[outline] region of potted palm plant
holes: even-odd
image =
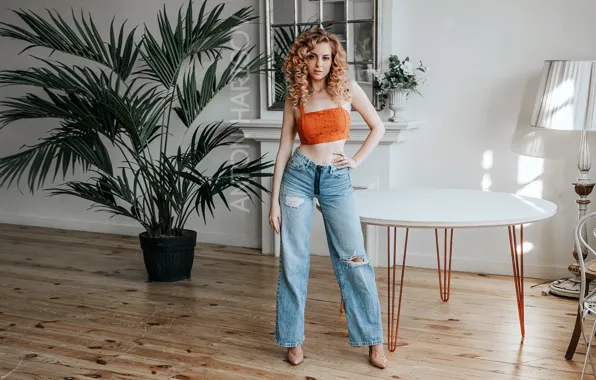
[[[232,144],[229,139],[239,129],[220,120],[196,126],[194,122],[215,96],[231,82],[264,71],[268,57],[261,55],[249,58],[255,46],[245,46],[234,52],[221,70],[223,52],[231,49],[228,45],[237,29],[257,18],[251,7],[242,8],[228,17],[222,17],[223,3],[208,11],[205,0],[197,14],[191,2],[171,23],[165,9],[157,14],[158,28],[155,34],[145,27],[139,37],[135,28],[126,33],[124,25],[117,29],[112,21],[108,38],[103,40],[91,16],[72,14],[72,22],[68,23],[54,10],[43,17],[30,11],[15,11],[23,25],[0,24],[0,36],[19,40],[28,44],[25,49],[40,47],[51,53],[57,51],[83,59],[84,63],[71,66],[48,58],[38,58],[41,67],[0,71],[0,86],[22,85],[37,88],[38,92],[2,100],[0,104],[0,130],[13,122],[25,119],[57,119],[60,123],[36,143],[15,154],[0,158],[0,185],[8,186],[19,183],[25,174],[29,190],[33,192],[43,187],[52,195],[72,195],[91,202],[91,208],[134,219],[144,228],[140,240],[149,281],[176,281],[190,278],[197,232],[185,228],[189,218],[195,211],[206,221],[207,208],[212,215],[216,197],[220,197],[229,210],[224,191],[234,187],[252,198],[267,190],[260,185],[258,178],[272,175],[262,171],[274,165],[271,161],[264,162],[263,158],[221,163],[211,176],[197,168],[214,149]],[[187,129],[186,143],[173,145],[170,139],[175,124]],[[71,168],[87,172],[86,179],[65,181]],[[45,184],[58,178],[66,182],[48,189]]]

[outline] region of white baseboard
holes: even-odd
[[[95,221],[85,221],[63,218],[51,218],[27,215],[0,213],[0,223],[31,226],[90,232],[113,234],[135,236],[143,232],[143,228],[135,224],[129,224],[118,222],[110,223]],[[197,241],[203,243],[220,244],[241,247],[260,249],[260,240],[258,236],[253,236],[238,234],[206,232],[199,231]]]
[[[511,276],[513,275],[512,265],[511,261],[495,261],[477,260],[466,258],[459,258],[454,255],[452,262],[452,271]],[[524,262],[524,277],[528,278],[551,279],[566,278],[570,276],[567,266],[563,267],[529,264]],[[406,268],[411,267],[431,269],[437,269],[437,261],[436,254],[431,255],[412,252],[407,253]],[[386,257],[384,262],[374,267],[378,268],[387,268]],[[322,256],[329,256],[329,253],[313,253],[313,255]],[[400,266],[404,256],[398,255],[397,261]]]
[[[81,231],[136,236],[144,230],[136,224],[114,223],[109,223],[94,221],[85,221],[63,218],[51,218],[27,215],[0,213],[0,223],[23,225]],[[452,265],[452,271],[490,274],[512,276],[512,266],[510,261],[495,261],[477,260],[466,258],[459,258],[454,254]],[[260,249],[260,240],[258,236],[253,237],[248,235],[205,232],[199,232],[198,240],[199,242]],[[563,267],[530,264],[526,263],[523,268],[525,277],[552,279],[569,277],[567,266]],[[421,268],[436,269],[437,263],[436,255],[410,252],[407,257],[407,266]],[[312,255],[328,256],[328,252],[316,253]],[[383,263],[376,268],[386,268],[386,263]],[[401,263],[401,257],[397,257],[398,262]]]
[[[137,235],[144,230],[139,226],[134,224],[127,224],[119,222],[110,222],[110,223],[95,221],[88,221],[65,218],[52,218],[30,215],[0,213],[0,223],[52,228],[79,231],[126,235],[131,236]]]
[[[478,273],[500,275],[513,276],[513,269],[511,260],[496,261],[478,260],[467,258],[459,258],[454,255],[452,262],[452,271]],[[567,266],[561,267],[524,263],[524,276],[528,278],[553,279],[565,277],[569,277],[571,273],[567,270]],[[408,253],[407,258],[407,265],[416,267],[437,269],[437,259],[436,254],[432,255],[416,253]],[[445,262],[442,261],[441,265]]]

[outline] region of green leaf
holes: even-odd
[[[62,178],[66,177],[69,168],[75,169],[78,164],[84,172],[94,167],[108,174],[112,174],[112,165],[110,157],[106,148],[97,134],[91,131],[78,129],[77,125],[65,124],[57,130],[51,136],[43,139],[37,144],[19,153],[6,157],[0,158],[0,184],[9,186],[14,182],[18,184],[24,174],[28,172],[27,186],[32,193],[43,185],[47,176],[50,172],[54,162],[54,181],[60,169],[62,169]]]
[[[159,34],[161,42],[146,28],[141,54],[145,66],[138,72],[144,78],[160,82],[166,88],[171,89],[175,87],[183,62],[190,58],[197,59],[202,66],[203,58],[217,59],[222,57],[221,50],[232,50],[229,45],[237,28],[258,18],[251,7],[245,7],[226,18],[220,18],[225,4],[219,4],[205,15],[206,1],[204,1],[198,17],[194,18],[192,0],[186,9],[185,16],[179,10],[177,22],[170,24],[165,7],[158,15]]]
[[[135,33],[136,28],[126,35],[123,24],[118,35],[116,35],[112,25],[110,36],[111,43],[105,44],[100,35],[91,16],[87,20],[82,13],[78,19],[72,11],[72,19],[74,28],[67,23],[57,12],[48,11],[48,19],[44,19],[31,11],[13,11],[26,24],[26,28],[6,23],[0,23],[0,36],[7,37],[27,42],[30,44],[25,50],[35,47],[44,47],[55,51],[59,51],[97,62],[111,69],[123,79],[127,79],[131,72],[138,55],[138,48],[134,45]],[[126,45],[115,46],[115,40],[122,41],[126,37]]]
[[[260,194],[249,187],[254,186],[264,191],[268,191],[252,178],[257,177],[270,177],[273,173],[263,173],[264,170],[274,166],[273,161],[262,162],[263,156],[258,159],[248,162],[246,158],[236,163],[223,162],[212,176],[206,176],[197,170],[196,165],[215,147],[233,144],[233,141],[225,140],[238,129],[232,126],[220,128],[223,122],[217,122],[206,126],[199,136],[198,129],[194,132],[190,146],[185,154],[178,154],[177,159],[185,169],[177,174],[198,186],[197,194],[195,202],[195,210],[206,220],[206,212],[208,208],[213,217],[214,199],[218,195],[229,210],[227,200],[223,192],[230,187],[237,188],[249,196],[252,202],[251,192],[260,199]]]
[[[139,210],[139,205],[130,189],[122,186],[121,179],[108,176],[93,177],[89,180],[91,183],[79,181],[71,181],[64,184],[65,188],[55,188],[49,189],[51,195],[69,195],[78,197],[92,202],[90,209],[95,209],[108,212],[114,215],[120,215],[134,219],[146,228],[150,228],[141,214],[136,214],[129,211],[133,207]],[[117,198],[132,205],[127,207],[117,204],[116,199]]]
[[[268,57],[262,54],[252,59],[247,58],[255,47],[241,48],[234,54],[228,66],[222,73],[218,81],[216,77],[217,67],[218,61],[213,62],[206,71],[204,75],[200,91],[197,91],[196,78],[194,67],[185,77],[181,87],[177,85],[177,93],[179,102],[179,106],[174,108],[176,113],[186,127],[190,127],[198,115],[206,108],[210,101],[214,99],[218,93],[234,81],[244,78],[249,75],[262,72],[266,70],[266,64]]]

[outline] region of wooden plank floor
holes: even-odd
[[[348,347],[345,317],[339,313],[339,291],[329,259],[325,257],[312,257],[306,317],[305,363],[295,367],[285,361],[285,349],[273,344],[278,260],[255,250],[207,244],[198,244],[192,280],[171,284],[148,283],[137,238],[0,224],[0,379],[298,379],[543,379],[554,380],[579,379],[584,356],[581,344],[573,362],[565,361],[564,355],[574,323],[576,302],[542,294],[546,287],[537,280],[526,279],[526,340],[521,342],[512,277],[453,273],[451,299],[447,304],[440,301],[436,271],[407,268],[400,332],[401,346],[392,354],[386,350],[390,363],[386,370],[378,370],[367,363],[367,348]],[[387,302],[386,269],[376,269],[385,327]]]

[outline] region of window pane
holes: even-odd
[[[367,62],[374,60],[373,47],[373,22],[363,22],[361,23],[353,23],[349,24],[349,35],[350,45],[348,51],[348,61]]]
[[[323,25],[324,29],[328,32],[337,35],[337,36],[340,40],[344,48],[345,49],[347,45],[346,42],[346,23],[342,22],[343,23],[328,23]]]
[[[319,4],[319,0],[298,0],[298,23],[313,23],[320,22]]]
[[[374,13],[373,3],[372,0],[346,0],[348,3],[348,20],[356,20],[373,19]]]
[[[372,75],[369,71],[373,68],[372,64],[350,64],[349,66],[352,71],[354,75],[349,75],[361,84],[372,84]]]
[[[346,4],[344,0],[336,0],[332,1],[328,0],[324,0],[323,7],[323,21],[346,21],[345,12],[345,8]]]
[[[273,8],[273,24],[294,24],[294,0],[269,0],[271,5]]]

